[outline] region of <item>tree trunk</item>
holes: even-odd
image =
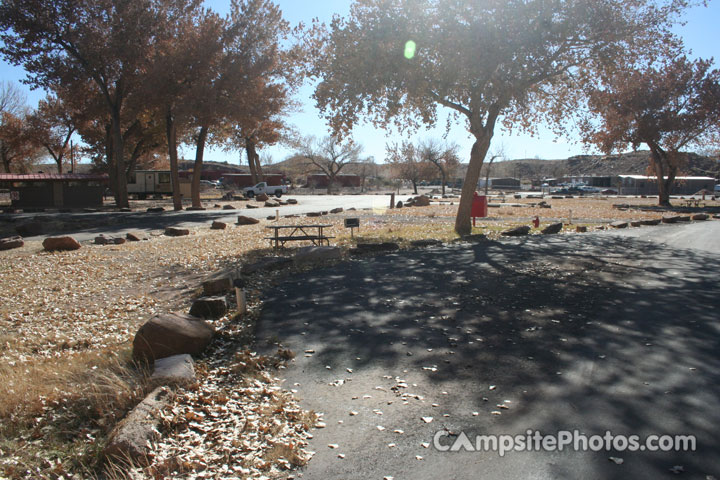
[[[6,173],[10,173],[10,160],[5,147],[5,143],[4,140],[0,140],[0,155],[2,158],[2,163]]]
[[[116,205],[119,208],[125,208],[129,207],[129,203],[127,187],[127,179],[125,175],[124,154],[124,145],[120,120],[120,113],[118,108],[113,110],[111,118],[112,149],[115,177],[115,190],[114,190]]]
[[[182,198],[180,190],[179,174],[178,169],[177,142],[177,128],[173,116],[172,109],[168,108],[166,115],[166,132],[170,162],[172,187],[173,193],[173,207],[175,211],[182,210]]]
[[[446,174],[444,170],[442,168],[441,171],[441,176],[442,188],[441,186],[442,195],[445,196],[446,192]]]
[[[658,188],[658,206],[671,207],[670,198],[670,191],[672,184],[674,181],[674,174],[670,175],[669,171],[667,181],[665,178],[666,154],[660,149],[650,144],[651,150],[651,163],[656,175]]]
[[[257,164],[255,160],[257,154],[254,141],[250,138],[246,138],[245,143],[246,155],[247,155],[251,178],[253,185],[259,183],[257,168]]]
[[[462,236],[470,234],[472,230],[471,223],[471,212],[473,197],[476,190],[482,165],[485,157],[489,149],[492,136],[492,129],[489,134],[486,129],[481,133],[475,134],[476,140],[472,146],[469,165],[464,182],[460,201],[456,218],[455,227],[456,233]]]
[[[417,183],[415,179],[411,180],[413,187],[413,192],[416,196],[418,194],[417,185]]]
[[[200,182],[202,170],[204,151],[208,130],[207,125],[201,126],[196,145],[196,153],[193,171],[192,183],[191,188],[192,206],[196,208],[201,208],[202,206],[200,195]]]
[[[113,158],[113,144],[112,129],[110,125],[106,123],[105,128],[105,151],[106,161],[109,178],[109,187],[112,192],[116,192],[117,190],[116,172],[115,165]]]

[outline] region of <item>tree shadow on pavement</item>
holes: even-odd
[[[493,433],[523,434],[530,429],[547,433],[577,429],[590,436],[610,430],[615,435],[689,434],[697,437],[697,452],[603,452],[579,455],[557,453],[547,459],[547,471],[556,478],[654,478],[678,464],[693,475],[718,474],[720,444],[715,430],[720,424],[720,325],[718,321],[720,260],[696,249],[679,251],[636,239],[601,235],[526,238],[411,251],[348,262],[300,275],[268,292],[258,334],[260,339],[274,336],[301,355],[305,349],[315,350],[315,363],[303,363],[303,375],[316,377],[318,386],[330,378],[325,366],[351,366],[355,374],[374,367],[389,371],[388,377],[407,376],[417,378],[415,391],[441,404],[450,416],[434,427],[475,435]],[[622,467],[607,460],[609,456],[624,457]]]

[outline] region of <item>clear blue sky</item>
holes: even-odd
[[[546,129],[541,129],[538,137],[523,135],[509,135],[501,131],[497,132],[493,140],[493,148],[502,145],[508,159],[537,157],[545,159],[563,158],[584,153],[583,146],[572,139],[557,139]],[[708,7],[697,7],[689,11],[685,19],[687,25],[677,28],[677,33],[681,35],[694,56],[705,58],[715,57],[717,66],[720,55],[720,0],[711,0]],[[349,11],[350,0],[276,0],[280,6],[286,19],[294,25],[300,22],[308,23],[315,17],[327,22],[335,13],[344,15]],[[307,84],[297,95],[301,105],[301,111],[289,117],[289,121],[301,134],[321,136],[326,134],[327,128],[310,98],[313,87]],[[364,155],[375,157],[376,161],[382,162],[384,158],[384,148],[387,141],[398,141],[403,139],[392,132],[380,131],[368,125],[361,125],[353,131],[354,140],[364,146]],[[462,122],[452,126],[448,140],[460,145],[462,158],[468,157],[472,142]],[[0,74],[4,80],[19,81],[26,77],[23,70],[0,61]],[[211,148],[206,154],[206,160],[226,161],[238,164],[240,152],[227,153]],[[266,149],[265,153],[270,155],[274,161],[281,161],[292,152],[279,146]],[[226,13],[229,6],[229,0],[205,0],[206,5],[221,13]],[[414,138],[430,136],[440,138],[445,132],[444,121],[440,121],[440,127],[433,130],[422,130]],[[45,95],[41,92],[28,90],[28,101],[32,107]],[[192,157],[194,151],[186,150],[185,157]]]

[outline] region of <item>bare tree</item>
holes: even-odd
[[[442,194],[445,194],[446,183],[448,176],[450,176],[458,166],[460,162],[457,154],[458,146],[454,144],[448,145],[433,139],[421,141],[418,147],[420,157],[423,161],[428,162],[436,167],[440,172],[442,187]]]
[[[488,194],[489,185],[489,181],[491,170],[492,164],[496,159],[505,157],[505,149],[503,144],[502,144],[494,150],[490,155],[490,158],[487,165],[485,183],[485,188],[484,192],[487,197]]]
[[[299,155],[306,160],[308,164],[324,174],[328,179],[327,192],[331,192],[336,182],[336,178],[344,167],[348,165],[355,164],[360,161],[361,146],[354,144],[351,140],[341,141],[336,137],[330,136],[319,139],[311,136],[298,138],[295,142],[296,146],[299,150]]]

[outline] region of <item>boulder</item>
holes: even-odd
[[[403,203],[402,201],[398,201],[396,205],[395,204],[395,208],[403,208]]]
[[[29,237],[41,235],[44,233],[44,227],[43,223],[39,222],[29,222],[16,226],[15,229],[18,234],[23,237]]]
[[[98,236],[94,238],[94,244],[97,245],[105,245],[109,244],[111,239],[110,239],[101,234],[101,235]]]
[[[232,205],[228,204],[224,205],[222,207],[223,210],[233,210],[237,209]]]
[[[461,237],[461,240],[467,242],[479,242],[486,241],[488,237],[484,234],[468,234],[470,235],[465,235]]]
[[[195,317],[207,319],[218,319],[224,316],[228,310],[226,298],[223,296],[215,296],[213,297],[203,297],[196,299],[193,303],[189,312],[190,315]]]
[[[259,208],[259,206],[252,204],[247,204],[246,207],[248,209],[255,209]]]
[[[677,216],[663,216],[662,219],[662,223],[673,224],[678,222],[679,221],[679,217]]]
[[[151,213],[158,213],[163,212],[166,210],[162,207],[151,207],[146,209],[146,212]]]
[[[213,221],[211,225],[211,229],[216,230],[222,230],[226,229],[227,225],[225,222],[215,221]]]
[[[414,198],[413,201],[413,206],[422,207],[431,205],[430,204],[430,198],[424,195],[420,195],[420,196]]]
[[[204,281],[202,284],[203,290],[203,294],[206,296],[213,296],[229,292],[233,287],[232,280],[228,277],[221,278]]]
[[[339,247],[329,246],[307,246],[299,249],[293,258],[294,263],[311,263],[340,259],[342,255],[342,251]]]
[[[266,219],[269,220],[276,220],[276,217],[273,215],[269,216],[267,216]]]
[[[618,229],[623,229],[628,227],[628,222],[624,221],[615,221],[610,224],[611,227]]]
[[[399,249],[399,244],[392,242],[385,242],[383,243],[358,243],[355,248],[350,249],[350,253],[354,255],[368,253],[384,252],[389,251],[394,251]]]
[[[126,235],[126,239],[129,241],[134,242],[148,239],[146,235],[140,232],[127,232]]]
[[[586,233],[587,231],[587,226],[577,226],[576,228],[576,232],[579,233]]]
[[[646,220],[642,220],[641,219],[640,224],[646,226],[651,226],[658,225],[661,223],[661,219],[647,219]]]
[[[157,387],[120,422],[112,431],[103,453],[106,458],[110,458],[125,464],[129,461],[141,465],[147,465],[149,461],[148,454],[150,445],[158,439],[161,419],[161,413],[167,404],[171,392],[167,388]]]
[[[201,207],[191,206],[186,208],[187,211],[205,211],[206,209],[205,207]]]
[[[337,208],[331,209],[330,212],[332,214],[342,213],[345,210],[341,207],[339,207]]]
[[[189,229],[174,227],[167,227],[164,232],[166,236],[170,236],[174,237],[181,236],[186,236],[190,234]]]
[[[257,224],[261,221],[260,220],[255,218],[244,216],[241,216],[243,215],[237,217],[237,224],[240,225],[250,225]]]
[[[261,193],[255,196],[257,202],[264,202],[268,200],[270,200],[269,199],[268,195],[264,193]]]
[[[310,217],[319,217],[323,214],[320,212],[309,212],[305,214],[307,215],[305,216]]]
[[[435,239],[418,239],[420,240],[415,240],[411,242],[411,246],[414,247],[419,248],[423,248],[433,246],[441,245],[443,243],[439,240]]]
[[[265,257],[254,263],[243,266],[242,271],[243,274],[252,274],[257,272],[277,270],[281,269],[292,263],[292,259],[284,257]]]
[[[562,231],[563,226],[562,222],[558,222],[549,225],[545,227],[545,228],[541,230],[541,233],[545,235],[550,234],[556,234]]]
[[[125,238],[117,237],[116,237],[111,239],[112,243],[116,245],[121,245],[127,242]]]
[[[522,225],[524,226],[519,226],[502,232],[501,235],[506,236],[520,236],[527,235],[530,231],[531,227],[530,226]]]
[[[187,354],[196,355],[201,353],[209,344],[214,334],[213,327],[201,319],[180,313],[158,314],[146,322],[136,333],[133,343],[133,358],[137,360],[153,361],[157,359],[180,354]]]
[[[61,236],[59,237],[50,237],[46,238],[43,242],[43,246],[45,250],[49,251],[72,250],[76,250],[81,247],[80,243],[72,237],[68,236]]]
[[[277,202],[272,200],[269,200],[264,203],[265,208],[266,207],[273,208],[279,207],[281,205]]]
[[[196,379],[193,359],[190,355],[182,354],[156,360],[154,363],[154,370],[150,379],[152,384],[159,385],[187,385],[191,383]]]
[[[13,249],[22,247],[24,244],[22,237],[18,236],[9,237],[0,239],[0,251]]]
[[[630,224],[631,227],[640,227],[642,225],[640,221],[631,221]]]
[[[299,202],[295,199],[287,199],[286,202],[290,205],[294,205],[298,203]]]
[[[691,220],[691,216],[689,215],[684,215],[682,216],[678,216],[678,221],[688,222]]]
[[[709,215],[702,213],[698,213],[700,214],[695,214],[691,216],[692,220],[697,221],[702,221],[707,220],[709,219]]]

